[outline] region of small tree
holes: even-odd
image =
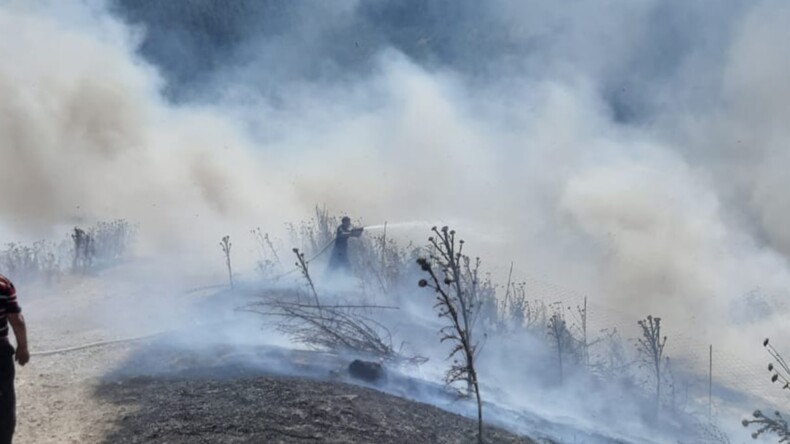
[[[404,343],[397,350],[393,347],[391,331],[371,314],[375,311],[386,310],[397,310],[399,307],[355,303],[329,304],[321,302],[310,271],[309,262],[297,247],[293,251],[297,258],[296,267],[301,273],[312,297],[303,301],[302,292],[285,292],[280,295],[267,295],[265,301],[248,305],[242,310],[278,318],[277,328],[295,341],[313,348],[373,357],[381,360],[398,364],[421,364],[427,361],[426,357],[404,353]]]
[[[619,384],[630,387],[635,385],[630,371],[633,363],[629,358],[622,338],[616,328],[601,330],[600,342],[602,351],[595,355],[595,359],[591,365],[593,373],[604,379],[611,381],[615,381]]]
[[[474,319],[473,323],[479,319],[482,322],[484,331],[503,329],[505,325],[500,323],[498,310],[499,306],[496,296],[496,288],[491,279],[490,274],[485,274],[481,280],[480,269],[482,261],[479,257],[472,260],[467,256],[461,256],[461,267],[462,279],[468,293],[469,306],[472,307]]]
[[[446,318],[450,324],[440,330],[441,342],[450,341],[453,345],[448,357],[454,359],[445,376],[447,385],[464,380],[467,384],[467,392],[473,392],[476,398],[478,414],[478,444],[483,442],[482,406],[477,373],[475,366],[477,346],[473,339],[473,328],[478,310],[474,300],[477,282],[469,282],[462,273],[462,264],[469,259],[463,255],[463,240],[456,240],[456,232],[445,226],[440,230],[435,227],[431,230],[436,234],[428,239],[432,248],[431,259],[421,258],[417,261],[423,271],[428,274],[430,280],[422,279],[418,282],[420,287],[429,287],[435,291],[437,301],[435,305],[439,312],[439,316]],[[443,278],[438,277],[433,265],[437,265]],[[467,278],[475,274],[466,274]]]
[[[576,312],[578,316],[578,323],[577,327],[579,336],[579,344],[581,351],[581,358],[585,367],[590,368],[590,355],[589,351],[592,346],[596,344],[598,340],[590,342],[588,334],[588,315],[587,298],[585,295],[584,299],[583,306],[576,306]]]
[[[231,244],[229,235],[225,235],[221,240],[220,245],[225,256],[227,269],[228,269],[229,282],[232,290],[234,288],[234,284],[231,263],[231,259],[230,255],[232,243]]]
[[[557,352],[557,363],[559,382],[561,385],[563,382],[563,355],[566,351],[567,338],[568,334],[565,321],[560,311],[558,309],[550,318],[548,324],[548,333]]]
[[[296,266],[300,271],[307,282],[315,301],[315,305],[319,312],[320,315],[321,311],[321,306],[319,298],[316,289],[309,271],[309,266],[304,254],[297,248],[293,248],[292,250],[295,254],[297,258]]]
[[[268,233],[264,233],[260,227],[250,231],[255,241],[258,253],[257,268],[263,278],[268,279],[273,277],[282,270],[282,263],[272,242]]]
[[[637,349],[642,365],[648,368],[652,372],[656,382],[655,391],[655,414],[658,415],[660,404],[662,374],[665,364],[663,357],[667,336],[661,336],[661,318],[657,317],[653,317],[649,315],[646,319],[638,321],[638,325],[642,328],[642,337],[637,340]]]

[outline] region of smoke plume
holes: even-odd
[[[773,0],[740,3],[613,0],[601,3],[434,1],[328,2],[288,1],[146,1],[20,2],[0,1],[0,225],[4,238],[45,236],[79,220],[124,217],[138,224],[147,252],[189,248],[217,250],[216,241],[227,232],[244,234],[254,226],[276,227],[305,216],[316,203],[372,223],[432,220],[452,221],[494,272],[513,261],[521,275],[541,276],[637,315],[652,313],[682,322],[691,318],[745,350],[766,335],[788,332],[779,322],[790,286],[790,203],[784,194],[790,188],[788,138],[790,53],[782,46],[790,37],[790,5]],[[743,315],[742,296],[759,288],[776,313],[756,318]]]

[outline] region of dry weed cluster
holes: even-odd
[[[100,223],[87,227],[75,227],[69,236],[59,242],[39,241],[29,245],[14,243],[6,244],[6,248],[0,251],[0,265],[6,274],[19,282],[29,282],[39,280],[49,283],[58,281],[66,273],[83,274],[93,272],[116,264],[127,256],[135,238],[135,227],[123,219]]]

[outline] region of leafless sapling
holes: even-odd
[[[650,370],[655,378],[655,415],[658,416],[660,405],[662,375],[666,362],[664,358],[664,353],[667,337],[661,335],[661,318],[648,315],[646,319],[637,321],[642,331],[642,337],[637,339],[637,349],[640,359],[640,364]]]
[[[231,260],[231,250],[232,244],[230,241],[230,236],[226,235],[221,239],[220,245],[225,256],[227,269],[228,270],[229,282],[232,290],[234,287],[234,283],[232,271]]]
[[[246,311],[279,318],[277,326],[281,331],[296,341],[313,348],[340,351],[372,356],[383,360],[400,362],[421,363],[426,359],[417,356],[407,357],[393,347],[391,332],[383,325],[368,314],[374,310],[396,310],[397,307],[367,305],[361,304],[346,304],[322,305],[320,309],[312,302],[303,303],[282,298],[243,308]]]
[[[557,305],[554,312],[547,322],[548,334],[557,353],[557,360],[559,383],[562,384],[564,377],[564,367],[563,356],[573,352],[574,344],[574,339],[569,330],[564,316],[562,311],[563,309],[561,305]]]
[[[511,306],[510,301],[512,281],[512,276],[514,263],[511,262],[509,270],[508,277],[505,289],[505,295],[501,304],[500,311],[500,322],[502,325],[509,326],[508,311]]]
[[[473,392],[477,402],[478,420],[478,442],[483,443],[482,403],[480,394],[478,377],[475,365],[477,354],[477,344],[473,339],[473,329],[478,309],[473,299],[471,286],[477,284],[467,281],[462,273],[463,249],[464,240],[456,240],[456,232],[445,226],[440,229],[433,227],[434,236],[429,237],[432,253],[430,258],[420,258],[417,262],[423,271],[428,274],[429,279],[420,279],[419,287],[428,287],[434,290],[436,295],[436,307],[439,312],[439,316],[447,319],[450,323],[440,330],[441,342],[450,341],[453,345],[448,357],[454,359],[445,376],[447,385],[462,381],[467,383],[467,393]],[[441,276],[437,275],[436,265]]]
[[[298,248],[294,248],[292,250],[295,254],[297,258],[296,266],[300,271],[308,284],[315,301],[315,305],[319,312],[319,315],[321,312],[321,306],[320,301],[311,276],[309,270],[309,262],[305,259],[305,255]]]
[[[577,312],[579,319],[580,340],[580,344],[582,351],[582,357],[585,367],[589,368],[590,362],[589,350],[592,345],[589,340],[588,333],[588,314],[587,297],[585,297],[583,306],[581,307],[577,306]]]
[[[511,283],[511,289],[509,297],[508,309],[506,315],[507,322],[506,323],[508,329],[517,331],[522,329],[539,334],[544,334],[548,326],[548,309],[546,303],[542,300],[534,300],[530,301],[527,297],[527,290],[526,283]]]
[[[623,385],[630,387],[635,385],[630,370],[632,366],[633,362],[628,358],[624,342],[616,328],[612,329],[604,329],[600,331],[600,342],[602,346],[600,351],[591,365],[593,372],[602,378]]]
[[[513,330],[519,330],[527,327],[526,323],[530,307],[529,302],[526,297],[525,284],[520,284],[510,283],[510,290],[506,295],[507,306],[503,306],[503,314],[504,322],[508,329]]]
[[[483,333],[486,334],[486,329],[493,330],[499,329],[499,313],[498,315],[499,304],[496,298],[496,288],[491,279],[490,274],[486,273],[482,279],[480,269],[482,260],[478,257],[473,260],[465,255],[461,255],[461,274],[463,285],[468,294],[469,305],[472,309],[471,317],[471,324],[476,324],[478,320],[482,322]]]
[[[589,314],[587,300],[585,296],[583,300],[583,305],[577,305],[574,309],[567,307],[570,319],[570,325],[566,325],[571,339],[572,350],[579,364],[583,365],[587,369],[591,368],[590,355],[590,350],[603,339],[599,338],[591,339],[588,330],[588,318]]]
[[[257,269],[265,279],[273,277],[278,271],[282,269],[282,264],[276,249],[272,243],[268,233],[264,233],[259,227],[250,231],[255,239],[258,253]]]
[[[382,360],[402,364],[421,364],[428,360],[421,356],[408,356],[403,353],[403,346],[397,351],[392,344],[392,336],[388,328],[371,316],[371,312],[379,310],[397,310],[399,307],[355,303],[326,305],[321,303],[310,272],[309,262],[298,248],[293,248],[297,257],[296,268],[301,271],[314,300],[302,302],[298,292],[295,300],[287,293],[282,297],[271,298],[265,302],[251,305],[243,310],[279,318],[278,328],[294,340],[310,347],[348,352],[375,357]]]
[[[666,356],[664,369],[662,371],[662,375],[665,385],[669,390],[668,402],[667,403],[672,413],[677,414],[683,410],[688,401],[689,382],[676,378],[675,374],[673,370],[670,358]]]

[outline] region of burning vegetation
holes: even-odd
[[[0,234],[26,241],[0,245],[0,271],[20,286],[20,302],[30,296],[31,342],[36,355],[53,366],[20,378],[41,395],[73,381],[66,370],[50,381],[47,370],[57,371],[53,357],[73,353],[98,362],[112,343],[145,354],[143,336],[198,351],[158,355],[170,366],[191,369],[207,357],[220,374],[235,375],[225,360],[236,352],[262,373],[321,361],[305,376],[349,382],[435,404],[476,421],[441,423],[464,431],[426,428],[424,422],[399,416],[397,431],[408,441],[497,441],[497,427],[559,442],[624,442],[632,438],[683,443],[741,442],[739,434],[788,441],[785,389],[790,387],[790,369],[779,352],[786,345],[764,343],[772,359],[767,375],[751,353],[769,325],[779,339],[788,335],[786,294],[790,291],[789,58],[782,42],[790,38],[790,2],[726,2],[715,9],[699,2],[615,1],[610,8],[579,2],[102,0],[89,2],[0,2]],[[324,415],[321,425],[362,418],[372,404],[260,394],[244,398],[244,382],[202,386],[225,396],[224,416],[243,440],[249,418],[262,403],[300,400],[266,422],[337,407],[345,415]],[[146,440],[195,441],[195,433],[220,439],[211,414],[193,414],[210,401],[197,384],[180,382],[167,399],[149,398],[172,409]],[[314,440],[329,438],[318,427],[248,427],[256,440]],[[317,207],[312,219],[299,222],[310,201],[363,209],[372,226]],[[381,417],[348,425],[370,439],[397,442],[396,433],[375,433]],[[288,367],[261,346],[298,350],[299,365]],[[416,234],[398,230],[420,217],[449,218]],[[270,380],[258,381],[292,394],[329,392]],[[128,431],[139,436],[155,416],[135,416]],[[144,373],[154,364],[118,363]],[[60,233],[57,239],[30,238],[31,233]],[[139,384],[140,389],[158,389],[167,383]],[[105,217],[131,218],[90,224]]]
[[[467,244],[450,227],[432,228],[425,246],[403,245],[382,225],[349,243],[349,270],[338,270],[327,265],[326,257],[335,242],[333,226],[341,220],[318,208],[314,220],[289,226],[287,242],[273,237],[260,228],[250,231],[258,252],[257,277],[240,279],[233,269],[230,236],[222,237],[220,244],[229,281],[229,293],[219,292],[224,299],[234,294],[254,295],[254,302],[235,302],[237,310],[264,316],[263,324],[273,326],[298,346],[330,355],[346,363],[340,371],[347,380],[389,391],[401,383],[401,374],[414,374],[427,365],[445,366],[443,381],[448,395],[452,394],[460,407],[468,402],[474,407],[476,420],[475,442],[497,442],[498,426],[514,427],[514,423],[483,412],[497,409],[502,387],[488,375],[496,375],[497,355],[506,352],[510,361],[523,369],[529,390],[560,392],[583,388],[593,396],[626,396],[632,417],[659,436],[676,436],[680,442],[730,442],[726,432],[713,421],[703,417],[704,401],[690,401],[687,391],[693,375],[678,375],[671,364],[664,319],[650,315],[638,321],[632,341],[624,340],[617,328],[590,330],[595,316],[586,298],[577,306],[544,298],[532,299],[528,282],[513,281],[512,268],[505,285],[499,285],[483,270],[483,260],[469,256]],[[11,244],[2,254],[3,265],[25,279],[55,283],[64,274],[82,275],[120,264],[132,249],[135,229],[124,220],[75,229],[68,240],[57,245],[41,241],[29,247]],[[754,437],[774,434],[785,440],[787,436],[787,422],[779,412],[769,415],[758,411],[742,425],[755,428]],[[770,364],[771,380],[787,387],[788,369],[781,355],[766,341],[765,345],[776,363]],[[432,310],[438,315],[438,323],[421,324],[409,319],[422,310]],[[434,329],[434,341],[402,334],[413,328]],[[293,267],[285,266],[283,249],[292,244]],[[564,436],[531,429],[530,434],[563,440]],[[338,375],[336,366],[326,375]],[[429,298],[424,289],[433,290]]]
[[[699,417],[711,399],[694,404],[688,398],[689,377],[674,373],[666,349],[668,338],[661,318],[649,315],[635,323],[639,328],[629,344],[615,327],[590,331],[590,312],[586,297],[577,307],[544,299],[530,299],[528,282],[512,282],[512,270],[505,285],[497,285],[482,268],[482,260],[467,255],[464,241],[450,227],[434,228],[425,246],[401,245],[386,231],[363,236],[351,245],[350,279],[356,284],[341,291],[325,282],[333,279],[331,269],[316,280],[315,269],[323,264],[321,257],[333,243],[333,226],[341,221],[318,207],[314,220],[289,227],[290,243],[302,246],[292,249],[296,259],[293,270],[283,266],[281,249],[274,245],[283,245],[259,228],[251,231],[260,253],[257,269],[269,289],[260,294],[261,300],[242,309],[265,316],[297,344],[350,357],[348,372],[371,384],[379,384],[387,370],[425,365],[429,357],[406,351],[415,344],[399,341],[390,328],[396,321],[409,323],[402,305],[424,298],[409,285],[432,289],[436,313],[446,323],[437,326],[437,347],[445,349],[449,358],[444,380],[462,398],[472,398],[477,411],[477,442],[486,441],[483,413],[486,393],[496,394],[498,386],[484,378],[491,368],[484,349],[512,351],[514,362],[541,360],[524,368],[553,390],[572,390],[581,384],[604,398],[610,393],[627,393],[630,405],[637,408],[635,418],[648,428],[664,436],[679,436],[680,442],[726,442],[726,434],[714,423]],[[301,274],[302,288],[281,285],[283,279],[296,273]],[[532,344],[525,348],[519,342]]]

